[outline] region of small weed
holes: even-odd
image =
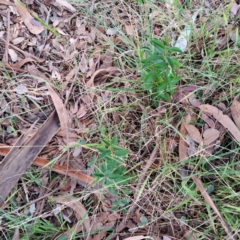
[[[155,108],[160,100],[170,101],[169,100],[175,89],[175,85],[179,82],[180,78],[175,71],[175,68],[179,68],[181,66],[176,58],[170,56],[177,52],[181,54],[181,50],[179,48],[166,46],[164,43],[156,39],[152,39],[150,48],[145,47],[140,50],[139,54],[141,61],[141,66],[142,70],[141,77],[143,81],[142,88],[147,91],[151,94],[152,104]],[[144,52],[146,53],[146,57],[144,57]]]
[[[129,152],[129,150],[122,148],[117,145],[117,136],[115,135],[112,139],[108,140],[103,138],[101,144],[97,145],[96,148],[100,154],[98,157],[94,154],[93,160],[88,165],[96,165],[93,175],[96,179],[101,182],[103,186],[107,187],[108,190],[115,195],[119,195],[119,188],[121,185],[121,191],[126,194],[130,194],[130,190],[122,186],[129,184],[133,176],[127,175],[127,169],[123,164]]]

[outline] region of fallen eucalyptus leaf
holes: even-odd
[[[28,11],[26,7],[20,0],[14,0],[14,2],[18,12],[21,16],[23,20],[23,21],[27,27],[29,31],[33,34],[37,35],[41,33],[44,29],[45,28],[41,25],[42,26],[36,26],[31,23],[31,22],[33,18],[29,12]]]
[[[199,107],[202,111],[211,115],[225,127],[233,136],[239,143],[240,141],[240,132],[236,125],[233,122],[228,116],[223,114],[223,112],[219,109],[213,106],[206,104],[207,105],[202,105]]]
[[[207,146],[211,144],[213,142],[219,138],[220,133],[217,129],[211,128],[207,129],[206,129],[203,134],[203,144]]]
[[[235,99],[232,104],[230,108],[232,115],[232,116],[237,127],[240,128],[240,102],[236,99]]]

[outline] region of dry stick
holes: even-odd
[[[33,164],[40,167],[45,168],[47,168],[51,170],[61,174],[71,176],[69,177],[74,177],[82,181],[87,184],[90,184],[94,179],[93,177],[89,176],[78,171],[72,169],[68,169],[65,167],[58,164],[55,164],[51,165],[49,160],[45,158],[41,157],[37,157],[34,161]],[[11,146],[0,144],[0,155],[6,156],[9,151],[10,151],[11,147]]]
[[[7,36],[5,44],[5,52],[3,60],[4,63],[8,64],[8,52],[9,48],[10,36],[10,11],[8,8],[7,15]]]
[[[146,165],[143,170],[141,175],[140,176],[138,180],[138,183],[135,190],[134,200],[134,204],[132,206],[129,210],[129,214],[130,213],[135,210],[137,201],[138,201],[138,194],[142,184],[146,176],[147,172],[152,165],[158,152],[159,146],[158,142],[155,147],[150,156],[149,160],[148,160]]]

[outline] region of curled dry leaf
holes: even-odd
[[[58,95],[55,91],[50,85],[51,84],[47,84],[48,89],[50,93],[52,99],[55,107],[58,114],[59,120],[60,120],[61,130],[65,131],[63,132],[67,131],[68,123],[70,117],[62,101]]]
[[[203,134],[203,144],[207,146],[209,145],[219,138],[220,133],[217,129],[211,128],[207,129],[206,129]]]
[[[27,58],[26,58],[14,64],[9,65],[14,68],[19,69],[25,64],[29,62],[35,62],[35,60],[29,57]]]
[[[226,115],[224,115],[222,111],[215,107],[207,104],[205,105],[201,105],[199,108],[204,112],[211,115],[225,127],[233,136],[236,140],[240,142],[240,132],[239,130],[230,118]]]
[[[73,209],[73,210],[78,221],[80,220],[84,220],[83,223],[83,224],[88,232],[89,228],[90,230],[90,224],[87,212],[85,208],[81,202],[80,201],[80,200],[74,197],[63,196],[59,196],[55,197],[52,197],[51,199],[58,203],[64,204],[65,205]]]
[[[240,102],[236,99],[235,99],[230,108],[232,115],[232,116],[237,127],[240,128]]]
[[[82,222],[82,224],[80,224],[79,222],[72,227],[70,232],[69,230],[63,234],[70,235],[72,231],[73,232],[77,233],[80,231],[82,231],[82,225],[85,227],[86,232],[88,232],[90,229],[90,221],[88,215],[88,213],[84,206],[80,201],[79,199],[72,197],[63,196],[60,196],[56,197],[52,197],[52,200],[57,201],[55,202],[63,204],[73,209],[74,212],[77,219],[77,220]]]
[[[33,34],[37,35],[41,33],[44,29],[43,25],[39,26],[34,25],[31,23],[33,18],[26,8],[21,2],[20,0],[14,0],[14,2],[18,12],[21,16],[23,20],[29,31]]]

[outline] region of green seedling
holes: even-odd
[[[132,175],[127,174],[127,169],[124,165],[124,161],[127,157],[129,150],[119,147],[117,143],[117,139],[116,134],[112,139],[108,140],[103,138],[101,144],[97,145],[96,148],[99,153],[98,157],[95,155],[89,165],[95,164],[95,169],[93,175],[97,181],[101,182],[102,186],[107,188],[109,192],[113,193],[115,195],[119,195],[120,191],[126,194],[130,194],[129,188],[124,187],[130,182],[133,177]]]
[[[174,57],[171,56],[175,53],[181,53],[180,49],[175,47],[171,47],[164,45],[164,43],[156,39],[152,39],[150,43],[152,45],[149,47],[145,47],[140,50],[141,66],[142,71],[141,76],[142,82],[143,80],[142,88],[150,93],[152,101],[152,104],[155,108],[158,104],[159,100],[169,101],[171,96],[174,92],[176,85],[180,79],[175,70],[175,69],[180,67],[179,61]],[[142,56],[145,55],[145,57]]]

